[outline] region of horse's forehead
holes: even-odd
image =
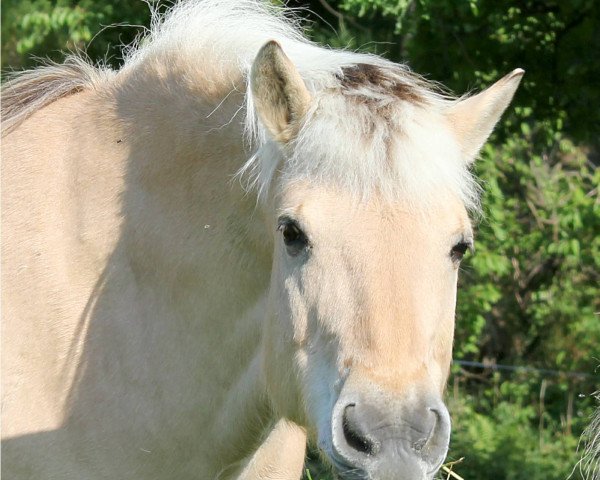
[[[470,221],[466,210],[461,201],[453,195],[440,193],[439,201],[429,203],[426,207],[417,205],[410,199],[400,199],[392,201],[374,193],[368,198],[358,198],[353,193],[334,186],[304,183],[295,183],[284,190],[280,207],[281,211],[298,218],[308,224],[311,229],[321,232],[331,231],[336,234],[343,230],[370,232],[381,231],[402,236],[410,233],[428,238],[445,237],[456,232],[464,232],[470,228]]]

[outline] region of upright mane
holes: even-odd
[[[429,137],[425,138],[423,132],[455,99],[442,92],[437,85],[411,72],[406,66],[394,63],[374,55],[325,48],[307,40],[296,17],[288,10],[260,0],[182,0],[164,14],[153,13],[151,28],[136,44],[125,48],[125,62],[118,72],[100,69],[77,57],[69,57],[63,66],[54,64],[18,74],[2,90],[2,117],[4,130],[10,129],[39,109],[61,97],[107,83],[151,64],[182,67],[190,71],[189,77],[200,74],[204,83],[223,86],[227,92],[239,89],[239,78],[245,90],[244,130],[253,150],[241,171],[262,194],[269,189],[278,166],[274,152],[276,148],[258,121],[249,84],[251,67],[259,48],[269,40],[276,40],[294,63],[315,101],[296,143],[298,155],[286,159],[285,174],[296,179],[335,181],[360,193],[378,190],[391,195],[425,199],[444,187],[457,195],[469,209],[477,209],[479,189],[465,164],[458,159],[458,152],[448,152],[449,141],[444,134],[429,127]],[[398,134],[412,141],[409,147],[399,147]],[[425,148],[429,149],[427,156],[421,151]]]

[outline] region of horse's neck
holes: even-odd
[[[122,227],[120,240],[106,267],[106,274],[90,317],[83,362],[85,367],[76,387],[71,419],[82,421],[100,393],[95,389],[99,382],[114,381],[113,391],[126,390],[134,383],[151,386],[158,396],[145,396],[143,400],[157,428],[169,429],[174,436],[201,434],[206,442],[217,444],[225,432],[243,432],[239,425],[226,425],[217,414],[210,417],[201,414],[202,405],[224,405],[234,390],[234,400],[247,409],[264,398],[257,385],[257,358],[271,263],[269,239],[256,198],[246,194],[232,177],[246,158],[239,117],[229,121],[240,108],[241,95],[232,95],[216,109],[218,101],[185,97],[186,93],[161,90],[147,95],[142,85],[140,97],[116,96],[116,109],[127,125],[125,141],[129,150],[124,192],[121,198]],[[138,409],[140,399],[116,394],[98,414],[99,418]],[[223,437],[222,442],[234,444],[237,439]],[[231,422],[239,422],[235,415],[227,419]],[[187,415],[195,410],[193,422]],[[170,433],[163,430],[166,442]]]
[[[268,233],[262,213],[257,204],[255,196],[247,194],[233,177],[249,154],[244,148],[241,106],[244,97],[239,93],[222,96],[207,96],[183,82],[155,88],[154,92],[128,111],[133,102],[125,98],[122,111],[129,124],[130,151],[125,191],[122,200],[123,226],[122,245],[137,272],[137,282],[159,286],[162,292],[169,288],[175,296],[196,292],[193,298],[181,298],[181,302],[190,301],[196,306],[198,301],[215,316],[224,310],[231,312],[251,307],[265,290],[271,263]],[[227,298],[222,307],[216,307],[221,295]],[[146,87],[150,90],[154,80],[148,80]],[[146,91],[143,84],[137,91]]]

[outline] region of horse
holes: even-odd
[[[308,441],[313,444],[341,479],[431,479],[447,456],[451,424],[443,395],[451,361],[458,271],[462,257],[473,245],[472,214],[478,210],[479,185],[471,172],[472,163],[516,91],[524,70],[516,69],[479,94],[456,98],[403,66],[374,55],[326,48],[310,42],[288,11],[257,0],[184,0],[154,20],[145,38],[125,51],[123,66],[116,70],[76,57],[17,74],[2,89],[2,193],[3,249],[2,398],[3,474],[12,479],[300,479]]]

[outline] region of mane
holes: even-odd
[[[600,472],[600,392],[596,392],[595,397],[599,403],[589,425],[586,428],[582,435],[582,439],[585,446],[582,457],[578,464],[581,473],[584,479],[594,480],[599,478]]]
[[[60,98],[94,87],[108,80],[114,74],[110,70],[92,66],[82,57],[70,54],[62,64],[48,61],[44,65],[32,70],[9,73],[9,78],[2,87],[1,115],[2,123],[2,135],[7,134],[32,114]]]
[[[135,71],[149,64],[166,65],[175,63],[191,70],[201,70],[204,82],[228,83],[235,90],[233,76],[238,76],[245,87],[244,131],[251,148],[249,158],[238,174],[263,196],[270,189],[277,172],[281,172],[290,179],[335,182],[362,195],[378,190],[386,194],[425,201],[444,188],[458,195],[468,209],[477,209],[479,188],[457,151],[447,151],[453,142],[444,131],[436,131],[435,124],[445,109],[456,100],[432,83],[413,73],[404,65],[396,64],[375,55],[326,48],[313,43],[304,36],[300,22],[291,9],[274,6],[266,0],[182,0],[164,14],[153,13],[151,27],[145,36],[124,50],[125,61],[120,73],[100,70],[75,57],[70,57],[64,65],[52,65],[20,74],[3,89],[2,119],[10,126],[58,98],[94,86],[116,74]],[[259,49],[269,40],[276,40],[295,65],[315,100],[295,144],[297,154],[284,155],[270,138],[258,119],[249,83],[251,66]]]

